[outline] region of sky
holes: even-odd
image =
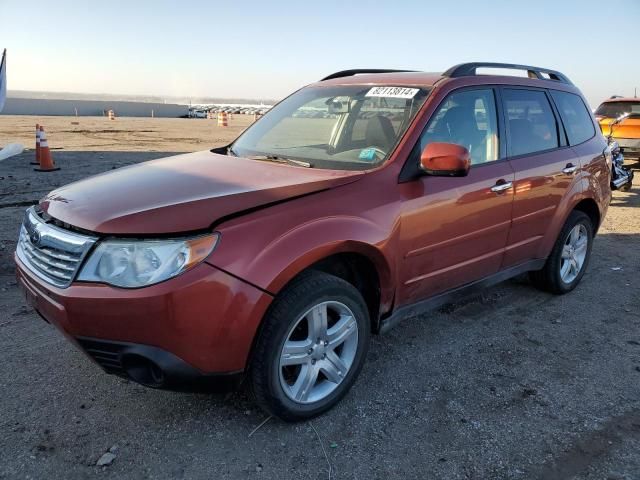
[[[277,99],[334,71],[352,68],[400,68],[438,72],[465,61],[492,61],[527,64],[561,70],[584,92],[592,107],[613,94],[633,96],[635,86],[640,96],[640,67],[637,34],[640,23],[640,0],[559,0],[503,1],[495,0],[385,1],[297,1],[137,0],[81,1],[0,0],[0,47],[8,50],[8,90],[26,90],[194,97]]]

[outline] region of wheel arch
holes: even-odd
[[[594,227],[594,234],[597,232],[601,223],[601,214],[598,205],[594,199],[590,198],[584,198],[577,203],[572,210],[573,211],[577,210],[582,212],[586,214],[591,220]]]
[[[374,246],[357,241],[350,241],[338,245],[318,247],[301,258],[293,262],[272,281],[266,290],[277,295],[289,284],[300,275],[310,270],[316,270],[331,274],[352,284],[363,296],[368,306],[371,322],[372,331],[378,332],[378,322],[380,315],[390,309],[393,299],[394,289],[390,264],[384,254]]]
[[[372,332],[378,333],[380,326],[380,317],[387,303],[390,309],[393,298],[394,287],[391,283],[391,272],[389,268],[389,264],[382,253],[369,245],[358,242],[350,247],[326,253],[325,249],[318,248],[314,254],[305,256],[305,262],[291,265],[277,277],[273,281],[266,290],[277,296],[301,275],[311,270],[316,270],[334,275],[350,283],[363,294],[369,312]],[[245,372],[250,364],[254,354],[256,344],[264,325],[264,318],[269,312],[273,305],[272,301],[256,330],[246,361]],[[385,294],[390,298],[385,301]]]
[[[582,187],[576,182],[572,188],[562,199],[558,206],[545,235],[545,237],[538,250],[537,254],[537,258],[547,258],[550,254],[553,247],[562,228],[572,211],[578,210],[584,212],[594,223],[594,234],[596,234],[603,216],[596,200],[582,191]]]

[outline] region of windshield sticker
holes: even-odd
[[[366,93],[365,97],[378,97],[397,98],[401,98],[408,99],[412,98],[416,95],[419,90],[418,88],[394,87],[374,87]]]
[[[363,160],[372,161],[376,159],[376,149],[374,148],[368,148],[361,150],[361,151],[359,155],[359,159]]]

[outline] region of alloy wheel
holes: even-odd
[[[571,229],[563,247],[561,255],[560,276],[562,280],[565,284],[569,284],[577,278],[584,265],[587,254],[589,239],[587,229],[582,223],[579,223]]]
[[[280,353],[279,368],[280,384],[288,398],[296,402],[306,404],[320,401],[332,393],[344,379],[354,363],[358,346],[358,326],[354,314],[345,304],[335,301],[327,301],[315,305],[298,318],[287,335]]]

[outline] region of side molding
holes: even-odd
[[[386,333],[403,320],[414,317],[432,310],[441,306],[444,304],[454,302],[466,297],[475,292],[479,291],[525,272],[542,269],[547,259],[535,259],[509,268],[492,275],[424,300],[411,304],[400,307],[393,312],[389,317],[381,319],[380,325],[380,333]]]

